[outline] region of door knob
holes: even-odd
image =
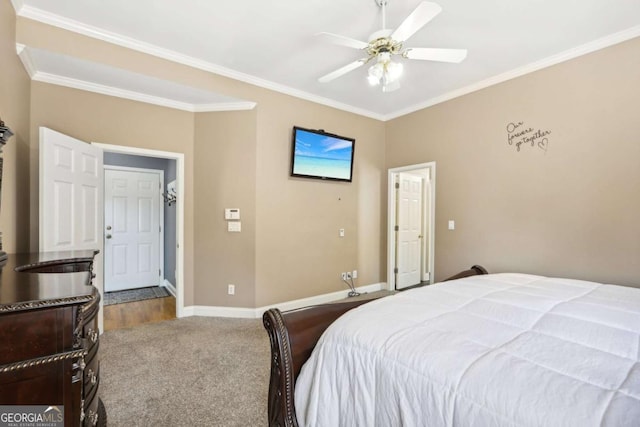
[[[106,237],[106,239],[111,239],[112,238],[111,234],[107,234]]]
[[[109,224],[106,228],[106,230],[111,230],[112,228]]]

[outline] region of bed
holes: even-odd
[[[581,281],[512,273],[488,274],[481,267],[475,266],[444,283],[416,289],[372,301],[356,301],[318,306],[285,313],[272,309],[264,314],[264,323],[270,337],[272,354],[268,409],[270,426],[426,425],[431,426],[627,426],[640,426],[640,289]]]

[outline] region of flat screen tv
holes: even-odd
[[[319,130],[306,129],[295,126],[293,132],[291,176],[328,180],[352,182],[355,139],[336,135]]]

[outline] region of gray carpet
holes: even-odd
[[[109,426],[154,426],[167,427],[190,426],[250,427],[267,425],[267,404],[270,353],[268,336],[262,325],[262,319],[239,319],[196,317],[189,317],[124,329],[104,332],[100,342],[101,362],[100,370],[101,384],[100,394],[107,410]],[[367,299],[390,295],[395,291],[380,291],[345,300]]]
[[[101,340],[100,393],[107,410],[109,426],[221,426],[267,426],[267,402],[269,371],[269,339],[260,319],[237,319],[190,317],[139,326],[134,328],[104,332]]]
[[[172,296],[165,287],[156,286],[154,287],[149,287],[134,289],[110,292],[104,293],[104,304],[105,306],[122,303],[165,297]]]

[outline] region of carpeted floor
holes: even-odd
[[[106,306],[110,305],[143,300],[166,297],[171,295],[165,287],[155,286],[153,287],[149,287],[110,292],[104,293],[104,305]]]
[[[106,331],[101,338],[100,394],[107,410],[109,426],[210,427],[254,427],[267,425],[267,404],[270,353],[268,336],[262,325],[262,319],[240,319],[197,317],[188,317],[139,326],[134,328]],[[393,294],[389,291],[379,291],[346,300],[373,298]]]
[[[260,319],[240,319],[189,317],[140,326],[133,328],[105,332],[101,338],[100,394],[107,410],[109,426],[165,426],[169,427],[194,426],[246,427],[267,425],[267,401],[269,374],[269,340]]]

